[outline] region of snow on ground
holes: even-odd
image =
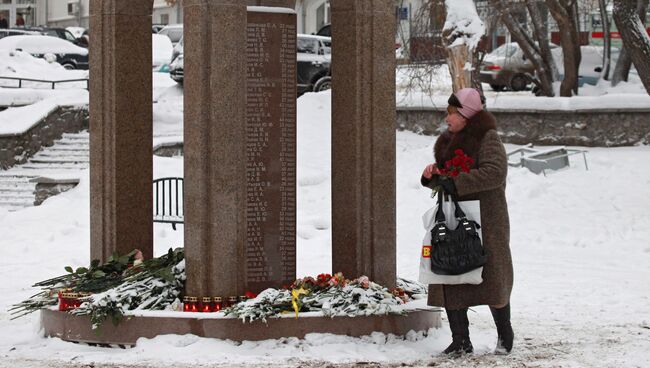
[[[30,79],[50,81],[80,79],[88,78],[88,70],[67,70],[57,63],[49,63],[44,59],[32,57],[28,52],[0,49],[0,77],[17,77]],[[72,88],[76,89],[81,88],[86,88],[86,82],[68,83],[58,84],[56,88],[61,89]],[[23,87],[51,89],[51,84],[39,82],[24,82]],[[17,86],[19,81],[13,81],[0,79],[0,86]],[[22,36],[13,36],[16,37],[24,37]]]
[[[11,213],[0,211],[3,255],[0,262],[0,332],[0,367],[119,366],[157,367],[227,365],[270,365],[319,367],[328,364],[340,364],[423,365],[442,367],[648,367],[650,363],[650,316],[647,311],[650,295],[650,213],[646,210],[650,204],[650,147],[589,148],[589,172],[578,157],[572,159],[573,167],[541,177],[523,169],[510,169],[507,183],[515,277],[512,299],[512,318],[516,336],[514,353],[506,357],[492,355],[496,333],[487,307],[475,307],[470,313],[472,339],[477,353],[454,361],[438,355],[451,339],[448,327],[402,338],[377,334],[360,339],[314,333],[303,340],[289,339],[238,343],[187,336],[166,336],[140,340],[135,348],[126,350],[91,347],[40,337],[37,314],[11,322],[6,308],[32,294],[31,283],[64,273],[63,267],[87,265],[89,254],[89,191],[87,175],[76,189],[47,200],[43,205]],[[298,276],[330,271],[331,248],[330,92],[303,95],[298,101]],[[434,138],[401,131],[397,133],[397,255],[399,276],[417,279],[418,259],[423,232],[420,217],[433,203],[428,190],[420,187],[419,178],[422,168],[431,161]],[[182,244],[183,226],[174,232],[169,225],[154,225],[156,255]],[[154,158],[155,177],[182,175],[182,158]],[[173,85],[161,95],[177,98]],[[172,118],[162,124],[172,131]]]

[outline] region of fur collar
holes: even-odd
[[[484,136],[489,130],[496,129],[496,121],[493,115],[486,111],[482,111],[471,119],[463,130],[457,133],[451,133],[447,130],[438,138],[434,147],[434,157],[439,166],[443,166],[445,162],[451,159],[455,156],[454,151],[461,148],[465,153],[476,161],[474,167],[479,163],[477,157],[481,142]]]

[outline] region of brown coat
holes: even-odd
[[[428,305],[453,309],[459,309],[477,305],[500,305],[508,303],[513,285],[513,270],[509,242],[509,218],[505,194],[507,170],[507,159],[504,147],[496,131],[493,115],[483,111],[476,117],[460,132],[456,134],[445,132],[438,139],[435,146],[435,157],[440,166],[453,155],[455,149],[460,148],[477,161],[470,171],[453,178],[460,200],[479,200],[481,208],[481,220],[483,244],[488,253],[488,261],[483,270],[483,282],[479,285],[429,285]],[[422,184],[432,188],[437,186],[437,176],[430,180],[422,177]]]

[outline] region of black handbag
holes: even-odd
[[[488,256],[482,245],[480,237],[477,230],[481,228],[477,222],[468,219],[458,203],[455,197],[451,195],[455,208],[454,214],[458,221],[457,228],[452,230],[447,227],[445,215],[442,206],[443,202],[441,190],[438,193],[438,207],[435,218],[436,222],[431,231],[431,268],[434,273],[440,275],[458,275],[466,273],[483,266],[486,264]]]

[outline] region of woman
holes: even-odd
[[[483,244],[488,253],[488,260],[483,270],[483,282],[479,285],[429,285],[428,305],[445,307],[452,333],[452,343],[443,353],[448,354],[472,353],[473,349],[469,335],[468,307],[479,305],[489,305],[496,325],[498,336],[496,353],[509,353],[512,348],[514,336],[510,321],[510,306],[509,302],[513,281],[513,273],[509,242],[509,220],[505,192],[507,169],[507,159],[504,147],[496,131],[496,123],[493,115],[484,110],[481,95],[476,89],[466,88],[458,91],[449,98],[446,121],[449,129],[437,139],[434,149],[436,163],[441,166],[454,157],[455,149],[461,149],[475,161],[468,172],[464,172],[455,177],[442,176],[436,164],[428,165],[424,170],[421,180],[422,185],[432,188],[442,186],[446,192],[457,196],[459,200],[480,200]]]

